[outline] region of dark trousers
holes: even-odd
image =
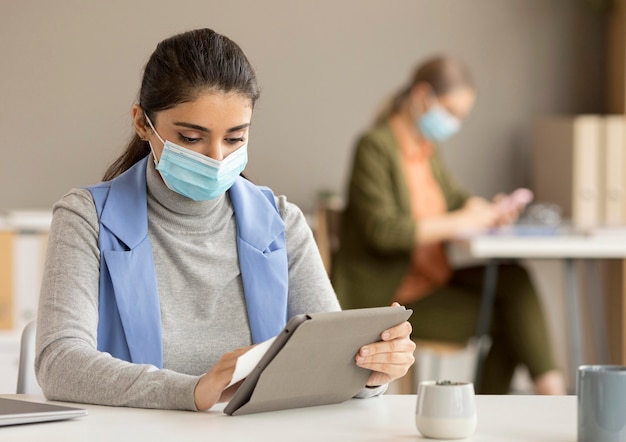
[[[515,369],[520,364],[526,366],[530,374],[534,378],[556,368],[542,308],[531,280],[525,269],[516,264],[500,264],[490,333],[492,344],[486,359],[478,393],[483,394],[505,394],[509,392],[511,382]],[[415,311],[410,320],[413,327],[412,338],[461,342],[465,342],[476,333],[484,275],[486,267],[479,266],[455,270],[448,285],[434,291],[425,297],[407,306]]]

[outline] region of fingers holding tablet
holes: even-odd
[[[382,340],[362,347],[355,358],[357,365],[363,368],[369,369],[373,371],[367,383],[368,386],[376,386],[388,383],[405,375],[415,361],[414,354],[415,348],[415,344],[410,338],[412,328],[410,323],[407,321],[399,324],[384,331],[381,335]]]

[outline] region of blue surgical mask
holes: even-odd
[[[426,139],[439,142],[448,139],[459,131],[461,126],[461,122],[460,119],[451,114],[443,107],[439,104],[436,103],[425,113],[418,118],[417,123],[419,130]]]
[[[158,162],[150,144],[156,168],[168,188],[182,195],[195,201],[199,201],[215,199],[230,189],[239,175],[244,169],[247,163],[247,143],[221,161],[217,160],[185,148],[169,141],[163,140],[156,131],[150,120],[146,115],[147,121],[156,135],[163,143],[164,147]]]

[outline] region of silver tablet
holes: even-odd
[[[236,415],[328,404],[342,402],[351,398],[364,388],[372,371],[356,366],[355,357],[361,346],[380,340],[383,331],[407,320],[413,312],[402,307],[378,307],[294,316],[279,335],[224,409],[225,414]]]

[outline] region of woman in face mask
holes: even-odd
[[[463,120],[473,107],[476,92],[467,68],[461,61],[448,57],[435,57],[418,67],[409,85],[399,92],[371,129],[358,140],[352,168],[346,209],[343,214],[339,249],[333,260],[332,280],[342,306],[348,308],[384,305],[395,300],[412,308],[413,338],[465,342],[475,334],[485,267],[475,267],[452,271],[446,256],[444,242],[462,234],[512,222],[527,201],[512,205],[510,199],[491,201],[469,195],[458,186],[445,168],[437,151],[438,145],[459,131]],[[526,366],[534,380],[536,392],[540,394],[565,394],[562,375],[557,371],[544,318],[531,280],[523,268],[513,264],[501,266],[499,273],[491,346],[481,378],[480,393],[508,393],[513,373],[518,365]]]
[[[254,105],[260,94],[255,73],[241,49],[233,41],[206,28],[172,36],[158,44],[145,67],[138,103],[131,108],[135,134],[124,152],[108,169],[101,184],[71,191],[55,205],[39,307],[36,369],[43,392],[50,399],[119,406],[203,410],[230,398],[239,384],[229,388],[237,357],[253,345],[277,335],[293,315],[340,309],[309,228],[299,208],[239,175],[246,167],[249,132]],[[355,364],[373,370],[362,397],[383,393],[387,383],[405,374],[413,361],[414,344],[410,339],[410,324],[406,322],[388,330],[383,341],[370,344],[355,356]]]

